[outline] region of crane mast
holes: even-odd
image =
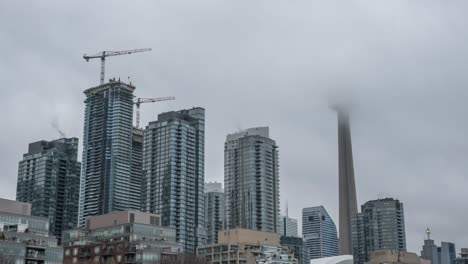
[[[141,49],[126,50],[120,51],[103,51],[94,55],[89,55],[84,54],[83,57],[87,62],[91,59],[95,59],[99,58],[101,61],[100,83],[100,84],[104,84],[105,74],[105,61],[106,57],[114,56],[125,55],[136,53],[143,52],[151,51],[151,48],[145,48]]]
[[[136,106],[136,127],[139,128],[140,128],[140,105],[144,103],[153,103],[158,102],[171,100],[175,100],[175,98],[174,96],[170,96],[170,97],[151,98],[137,98],[137,99],[134,103]]]

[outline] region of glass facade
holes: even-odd
[[[354,216],[352,220],[352,236],[353,254],[355,263],[360,264],[369,261],[369,253],[375,250],[386,249],[391,249],[395,250],[406,251],[406,240],[403,204],[397,200],[390,198],[385,198],[366,202],[361,208],[361,212]]]
[[[118,257],[126,263],[159,263],[162,254],[176,254],[183,250],[182,245],[176,243],[176,229],[153,225],[129,223],[120,225],[104,227],[90,230],[79,229],[64,231],[64,263],[72,263],[75,257],[81,262],[96,259],[105,263],[119,263]]]
[[[234,134],[228,135],[225,142],[224,159],[225,168],[224,172],[225,184],[225,228],[244,228],[270,232],[277,232],[280,226],[279,217],[279,181],[278,148],[275,141],[269,138],[269,131],[268,127],[262,127],[258,128],[253,128]]]
[[[47,218],[25,215],[19,215],[2,212],[0,212],[0,257],[3,260],[12,260],[9,263],[21,264],[26,263],[36,263],[57,264],[62,263],[63,256],[63,252],[62,248],[57,246],[57,239],[53,236],[49,236],[49,219]],[[44,262],[34,262],[40,260]]]
[[[211,191],[205,193],[205,226],[207,237],[206,244],[218,243],[218,231],[223,229],[224,207],[224,192],[220,191]]]
[[[143,160],[144,179],[143,210],[162,215],[162,225],[175,227],[176,231],[177,242],[183,244],[186,252],[195,252],[196,246],[205,244],[204,217],[204,170],[205,110],[202,107],[160,114],[157,121],[150,122],[144,131]]]
[[[318,206],[316,207],[304,208],[302,212],[302,231],[304,242],[309,254],[309,259],[337,256],[338,254],[338,242],[336,226],[326,210],[323,206]]]
[[[131,209],[140,210],[140,192],[135,192],[134,187],[140,179],[132,179],[132,149],[133,129],[132,125],[133,115],[133,92],[135,87],[124,83],[110,80],[111,82],[86,90],[84,129],[83,144],[83,151],[79,215],[79,226],[84,226],[86,217],[116,211]]]
[[[80,164],[77,160],[78,144],[78,138],[64,138],[52,141],[41,141],[30,144],[28,153],[24,154],[23,160],[19,162],[18,178],[16,200],[23,202],[27,202],[32,204],[32,215],[36,216],[47,217],[49,220],[51,232],[60,239],[63,230],[70,229],[76,227],[78,218],[78,207],[80,179]]]

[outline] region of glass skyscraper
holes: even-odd
[[[297,219],[292,218],[286,215],[287,216],[280,215],[280,219],[279,224],[280,228],[279,228],[278,232],[280,236],[297,237],[298,235],[298,226]]]
[[[309,259],[337,256],[338,254],[338,239],[336,226],[326,210],[323,206],[318,206],[314,207],[304,208],[302,211],[302,232],[305,245],[307,247],[309,255]]]
[[[82,172],[81,179],[79,225],[84,226],[86,217],[116,211],[131,209],[140,209],[140,192],[135,192],[134,183],[140,180],[132,178],[132,144],[133,96],[134,86],[110,79],[110,82],[85,90],[85,111],[83,145]]]
[[[197,246],[205,244],[205,238],[204,219],[205,215],[204,208],[204,153],[205,131],[205,112],[203,108],[197,107],[192,109],[163,113],[158,116],[158,120],[149,123],[144,132],[143,157],[144,182],[143,209],[148,212],[161,214],[163,226],[175,227],[177,242],[184,245],[184,250],[189,253],[194,253]]]
[[[359,264],[369,261],[369,253],[376,250],[386,249],[406,251],[406,241],[403,204],[392,198],[386,198],[366,202],[361,208],[361,212],[354,216],[352,220],[352,243],[353,247],[354,263]]]
[[[225,143],[224,159],[225,179],[225,200],[226,228],[244,228],[276,233],[280,227],[279,218],[279,182],[278,147],[275,141],[269,137],[269,127],[258,127],[249,129],[233,134],[228,134]]]
[[[29,144],[28,153],[23,154],[23,160],[19,162],[18,178],[17,187],[16,200],[22,202],[32,203],[32,215],[49,218],[50,230],[59,240],[61,237],[62,231],[76,227],[78,218],[78,207],[80,179],[80,164],[77,160],[78,144],[78,138],[63,138],[51,141],[40,141]]]

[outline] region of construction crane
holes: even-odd
[[[119,51],[103,51],[97,54],[88,56],[89,55],[84,54],[83,57],[86,61],[90,61],[88,60],[93,59],[100,58],[101,60],[101,65],[100,80],[100,84],[104,84],[105,74],[105,57],[124,55],[142,52],[152,51],[151,50],[150,48],[144,48],[142,49],[138,49]]]
[[[175,97],[173,96],[169,96],[171,97],[152,98],[137,98],[137,99],[134,103],[136,106],[136,127],[139,128],[140,128],[140,105],[143,103],[151,103],[165,101],[171,100],[175,100]]]

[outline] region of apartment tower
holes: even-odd
[[[157,121],[150,122],[144,132],[143,155],[144,186],[143,205],[145,211],[162,215],[162,225],[176,228],[176,240],[184,246],[185,253],[194,253],[197,246],[205,244],[206,236],[204,227],[205,223],[204,200],[204,155],[205,133],[205,112],[203,108],[198,107],[192,109],[169,112],[158,115]]]
[[[50,230],[60,241],[62,231],[76,227],[78,218],[78,209],[80,178],[80,170],[81,164],[77,161],[78,147],[78,138],[62,138],[51,141],[47,141],[43,140],[29,144],[28,152],[23,155],[23,159],[19,163],[16,199],[18,201],[32,204],[32,209],[31,214],[34,216],[44,217],[48,218],[50,226]]]
[[[79,224],[83,226],[88,216],[104,214],[114,211],[119,211],[131,209],[140,209],[140,192],[135,192],[135,185],[139,180],[132,177],[132,146],[133,130],[132,124],[133,116],[133,98],[134,86],[118,81],[110,80],[110,82],[85,90],[85,104],[82,169],[81,179]]]
[[[206,244],[213,244],[218,242],[218,231],[223,229],[224,219],[224,191],[221,183],[213,183],[205,183],[205,221],[206,236],[207,238]]]
[[[369,254],[374,251],[379,250],[389,250],[406,251],[406,239],[404,219],[404,211],[402,203],[392,198],[386,198],[366,202],[361,208],[362,212],[355,215],[352,220],[352,231],[353,247],[354,263],[358,264],[362,264],[369,261]]]
[[[258,127],[249,129],[233,134],[227,135],[225,146],[225,200],[226,228],[244,228],[277,233],[279,228],[279,182],[278,147],[275,141],[269,137],[269,127]]]

